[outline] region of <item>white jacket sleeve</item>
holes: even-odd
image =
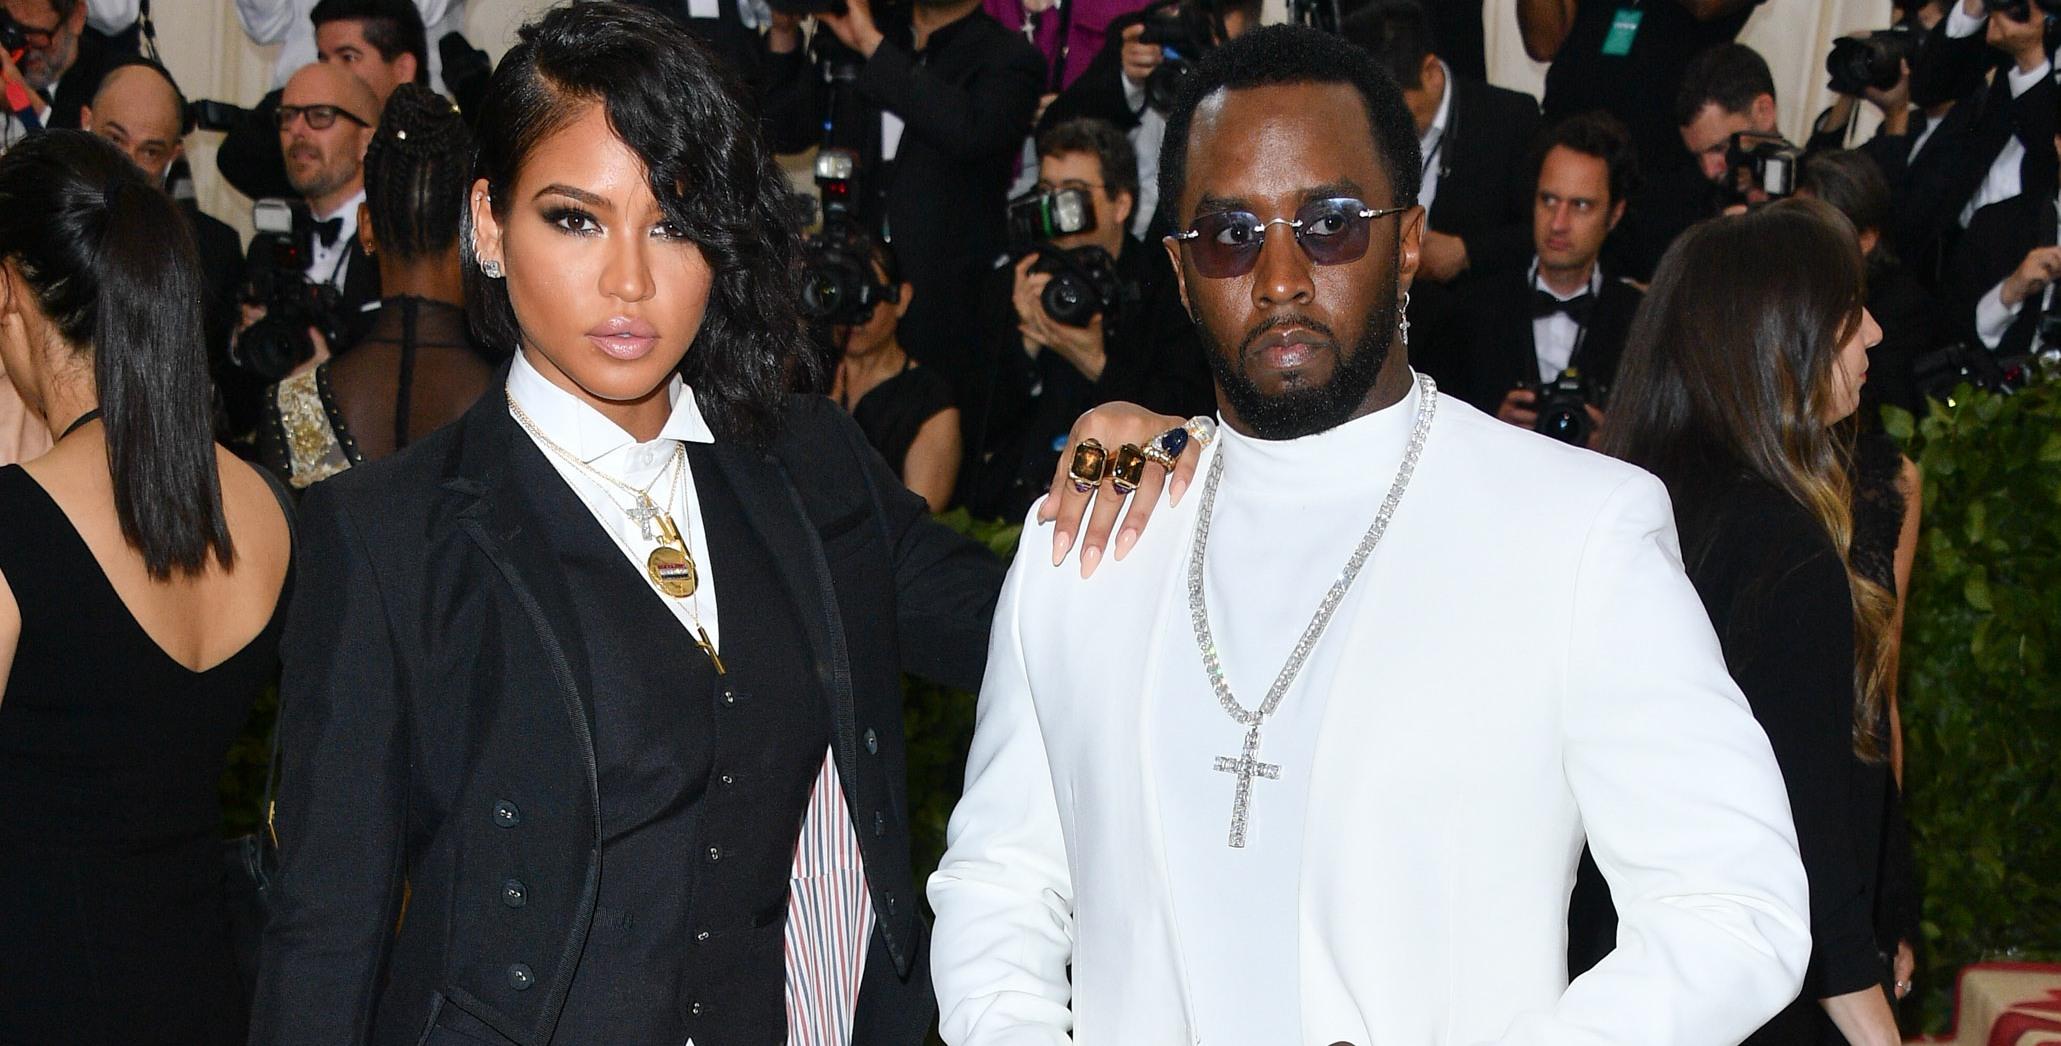
[[[283,41],[296,22],[297,5],[291,0],[234,0],[239,19],[247,35],[253,43],[261,45],[275,44]]]
[[[1069,964],[1073,953],[1073,891],[1052,775],[1030,687],[1018,626],[1018,608],[1025,571],[1041,568],[1034,551],[1041,531],[1031,524],[1000,598],[968,761],[965,791],[947,826],[947,851],[927,887],[936,920],[932,941],[932,976],[939,1005],[941,1036],[950,1046],[1060,1046],[1071,1041]]]
[[[121,34],[138,21],[140,13],[140,0],[87,0],[88,24],[97,31],[111,35]]]
[[[1807,886],[1781,772],[1764,733],[1729,674],[1704,607],[1683,571],[1671,506],[1660,481],[1643,473],[1624,482],[1607,500],[1587,539],[1570,614],[1569,679],[1563,714],[1565,772],[1620,919],[1616,950],[1568,987],[1555,1009],[1518,1018],[1500,1041],[1508,1046],[1717,1046],[1739,1042],[1797,996],[1810,952]]]

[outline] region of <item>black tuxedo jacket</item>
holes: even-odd
[[[1485,411],[1494,414],[1510,389],[1539,385],[1539,372],[1533,335],[1531,306],[1533,287],[1524,269],[1485,279],[1470,289],[1469,305],[1462,320],[1460,350],[1443,376],[1434,371],[1443,388]],[[1643,296],[1636,287],[1605,272],[1595,309],[1572,357],[1599,408],[1613,380],[1629,328]]]
[[[1975,344],[1975,306],[1978,301],[2020,265],[2030,250],[2057,244],[2057,221],[2051,193],[2030,192],[1984,207],[1974,215],[1948,266],[1945,295],[1954,335]],[[2029,352],[2037,332],[2042,294],[2035,294],[2024,301],[1995,351],[2005,356]]]
[[[1531,222],[1534,180],[1527,161],[1540,121],[1538,105],[1530,95],[1453,75],[1448,78],[1453,95],[1446,129],[1433,161],[1440,169],[1437,194],[1427,219],[1433,230],[1460,237],[1467,245],[1471,273],[1482,274],[1525,266],[1533,254]]]
[[[594,916],[601,847],[591,677],[563,567],[551,550],[551,530],[570,522],[546,517],[533,490],[564,481],[510,417],[497,386],[462,419],[401,453],[313,487],[302,504],[297,587],[284,646],[277,834],[281,845],[253,1019],[252,1042],[417,1044],[450,1006],[521,1046],[593,1039],[590,1029],[558,1029],[557,1021]],[[787,410],[785,432],[766,454],[719,441],[717,461],[772,556],[809,639],[801,651],[820,678],[836,762],[852,811],[878,925],[871,940],[855,1020],[855,1042],[915,1045],[933,1014],[925,926],[911,874],[901,721],[903,670],[965,688],[978,686],[1003,567],[991,554],[935,523],[875,454],[846,415],[819,397],[795,397]],[[523,906],[505,904],[501,883],[517,873],[528,888]],[[724,594],[743,613],[751,594]]]

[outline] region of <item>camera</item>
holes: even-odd
[[[885,284],[875,276],[870,253],[871,241],[853,214],[853,186],[859,172],[858,156],[848,149],[821,149],[813,167],[821,200],[822,230],[804,240],[800,308],[805,318],[815,324],[856,325],[866,321],[877,303],[899,301],[899,285]]]
[[[2030,21],[2036,9],[2041,15],[2049,17],[2061,16],[2061,0],[1983,0],[1984,13],[1999,13],[2018,21]]]
[[[23,29],[4,8],[0,8],[0,49],[18,57],[27,47],[26,39]]]
[[[314,242],[313,220],[304,203],[266,198],[253,205],[253,224],[256,229],[247,260],[242,303],[264,307],[266,315],[241,332],[230,346],[229,362],[267,382],[278,382],[315,355],[310,329],[318,330],[332,347],[338,347],[344,333],[337,289],[326,283],[310,282],[305,275]]]
[[[1780,199],[1794,193],[1803,151],[1778,135],[1749,132],[1739,132],[1732,135],[1727,152],[1727,193],[1740,201],[1748,201],[1756,190],[1769,199]]]
[[[1835,41],[1826,62],[1830,90],[1840,94],[1857,95],[1868,89],[1885,90],[1895,87],[1903,75],[1903,65],[1907,63],[1916,70],[1924,37],[1921,31],[1906,24],[1872,32],[1862,37],[1843,37]]]
[[[1962,341],[1917,356],[1913,362],[1915,382],[1919,392],[1929,399],[1949,401],[1956,388],[1964,384],[1993,393],[2008,394],[2026,386],[2031,381],[2033,366],[2031,356],[1999,357],[1980,344]]]
[[[1588,409],[1590,402],[1589,391],[1577,368],[1569,366],[1557,379],[1538,388],[1535,404],[1537,416],[1535,431],[1575,446],[1587,446],[1594,427]]]
[[[226,133],[234,130],[252,117],[251,111],[229,103],[210,100],[197,100],[189,103],[185,115],[186,127],[191,130],[200,130]]]
[[[1086,190],[1063,188],[1029,195],[1010,203],[1007,212],[1008,242],[1016,254],[1025,253],[1037,244],[1056,238],[1093,230],[1095,226],[1095,210]]]
[[[1181,86],[1194,72],[1198,61],[1222,36],[1221,18],[1211,0],[1188,0],[1184,3],[1169,3],[1147,8],[1139,42],[1161,46],[1165,60],[1149,74],[1143,89],[1147,106],[1161,113],[1170,111]]]
[[[1102,248],[1090,245],[1067,249],[1041,244],[1036,250],[1039,259],[1031,268],[1031,273],[1046,273],[1052,276],[1041,295],[1041,306],[1052,320],[1063,325],[1079,328],[1086,328],[1098,314],[1103,316],[1105,325],[1112,323],[1126,296],[1124,284],[1117,272],[1114,258]]]

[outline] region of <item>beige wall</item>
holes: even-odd
[[[1878,28],[1887,21],[1887,0],[1769,0],[1754,13],[1741,38],[1766,56],[1778,80],[1784,132],[1800,141],[1806,122],[1829,102],[1822,62],[1834,37],[1856,29]],[[156,0],[159,37],[165,59],[190,96],[251,104],[267,90],[274,49],[253,46],[240,30],[231,0]],[[1493,81],[1537,95],[1542,89],[1544,66],[1525,57],[1515,23],[1516,0],[1484,0],[1484,23]],[[466,31],[475,44],[498,56],[509,44],[522,21],[550,5],[551,0],[470,0]],[[217,135],[199,132],[188,143],[202,204],[208,211],[248,231],[248,202],[220,181],[213,162]],[[1267,0],[1270,21],[1282,18],[1283,0]]]

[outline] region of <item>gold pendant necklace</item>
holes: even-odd
[[[697,591],[699,580],[697,567],[670,514],[663,514],[658,517],[661,543],[647,556],[647,571],[651,580],[662,591],[673,598],[689,598]]]

